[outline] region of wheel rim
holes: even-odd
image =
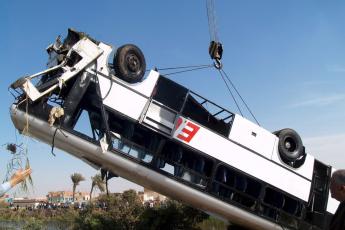
[[[284,142],[284,146],[288,151],[289,152],[293,153],[296,149],[297,145],[296,147],[296,143],[294,139],[290,137],[287,137]]]
[[[140,71],[141,64],[139,58],[134,54],[128,54],[126,58],[127,66],[128,70],[134,73],[135,73],[139,71]]]

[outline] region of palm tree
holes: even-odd
[[[105,179],[106,193],[108,197],[109,195],[108,184],[108,180],[109,180],[114,177],[119,177],[115,174],[114,174],[111,172],[104,169],[101,169],[101,177],[104,181]]]
[[[75,192],[77,185],[79,185],[80,182],[85,180],[85,178],[79,173],[75,173],[71,175],[71,179],[73,184],[73,203],[75,199]]]
[[[105,190],[105,183],[103,179],[102,178],[101,174],[96,174],[95,176],[91,177],[92,182],[90,194],[90,201],[91,203],[93,189],[96,188],[97,188],[102,192],[106,191]]]

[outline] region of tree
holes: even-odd
[[[73,203],[75,199],[75,192],[76,188],[79,184],[80,182],[85,180],[85,178],[79,173],[75,173],[71,175],[71,179],[73,184]]]
[[[115,195],[113,199],[109,195],[110,198],[108,204],[109,205],[107,211],[110,216],[112,216],[112,220],[117,223],[122,227],[117,229],[129,230],[133,230],[140,219],[140,215],[141,215],[144,209],[143,205],[140,199],[135,190],[128,190],[120,194]]]
[[[198,230],[202,229],[199,225],[202,221],[208,218],[208,215],[198,210],[175,201],[170,200],[160,206],[154,207],[153,208],[147,207],[145,208],[135,190],[128,190],[121,194],[117,193],[109,194],[109,197],[105,194],[99,196],[98,201],[104,205],[105,209],[94,209],[90,206],[87,206],[85,210],[80,211],[78,216],[75,220],[75,229],[96,230],[100,229],[133,230],[154,230],[158,229],[173,230],[189,229],[192,230]]]
[[[118,193],[106,195],[107,194],[100,195],[97,201],[105,205],[106,209],[98,210],[100,209],[93,209],[92,207],[88,207],[84,210],[81,211],[78,217],[75,222],[75,229],[107,229],[128,230],[132,230],[136,229],[136,224],[140,221],[140,217],[144,209],[144,208],[140,199],[135,190],[129,190],[120,194]]]
[[[90,201],[91,203],[93,189],[96,188],[97,190],[97,188],[102,192],[106,191],[105,190],[105,183],[103,179],[102,178],[101,174],[96,174],[95,176],[91,177],[92,182],[90,194]]]
[[[108,183],[109,180],[114,177],[118,177],[118,176],[110,171],[109,171],[105,169],[101,169],[101,177],[104,181],[105,180],[106,193],[108,197],[109,196]]]
[[[201,228],[197,224],[208,218],[208,215],[198,210],[173,200],[168,200],[166,203],[160,206],[152,208],[147,207],[140,217],[140,221],[137,226],[137,230],[144,230],[165,229],[169,230],[180,229],[190,229],[196,230]]]

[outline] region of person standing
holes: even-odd
[[[332,198],[333,198],[339,201],[340,203],[335,214],[334,215],[330,223],[329,230],[344,230],[345,228],[345,170],[336,170],[332,175],[330,185],[330,191]]]
[[[32,171],[29,167],[28,169],[23,170],[19,170],[12,176],[10,180],[0,185],[0,198],[5,195],[5,193],[9,191],[12,188],[26,179],[26,177],[30,175]]]

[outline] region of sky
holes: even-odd
[[[336,168],[345,168],[345,5],[345,1],[293,0],[289,1],[277,0],[215,0],[217,31],[224,48],[223,67],[255,115],[261,126],[272,132],[284,128],[292,128],[299,133],[308,153],[320,160]],[[90,191],[90,177],[98,173],[94,169],[65,152],[55,150],[55,158],[51,153],[51,147],[36,140],[26,139],[16,132],[9,115],[9,108],[14,99],[7,89],[10,84],[20,77],[38,72],[44,69],[47,61],[46,47],[53,42],[58,35],[66,36],[68,27],[85,32],[96,39],[117,46],[132,43],[140,47],[146,58],[147,68],[162,68],[213,63],[208,55],[209,35],[205,1],[119,1],[115,0],[91,2],[85,1],[30,1],[2,0],[0,10],[1,39],[0,46],[0,100],[0,145],[13,142],[27,143],[28,155],[33,171],[32,175],[34,184],[29,193],[31,197],[45,196],[48,191],[72,190],[70,175],[75,172],[81,173],[86,179],[76,190]],[[212,68],[178,75],[170,75],[171,79],[185,86],[235,113],[239,113],[216,69]],[[110,192],[118,192],[130,188],[143,189],[137,185],[120,178],[116,178],[109,181]],[[12,158],[3,145],[0,149],[0,181],[4,178],[7,163]],[[252,119],[246,111],[245,117]]]

